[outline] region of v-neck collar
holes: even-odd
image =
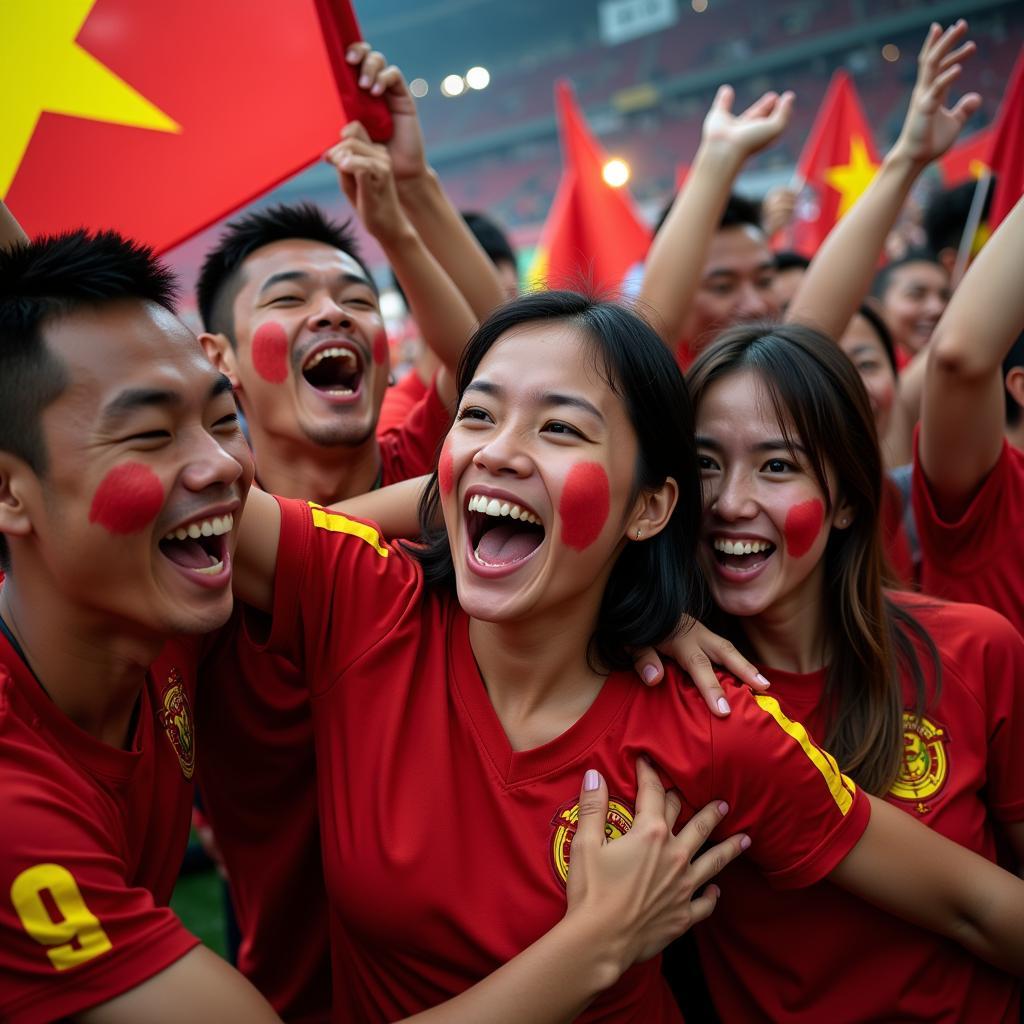
[[[519,752],[513,749],[490,699],[473,653],[469,637],[469,617],[457,607],[451,621],[448,639],[452,681],[457,697],[461,700],[481,748],[506,786],[512,787],[529,782],[558,770],[582,757],[606,731],[643,685],[625,672],[612,672],[587,711],[567,730],[541,746]]]

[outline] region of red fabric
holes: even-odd
[[[618,290],[631,267],[644,260],[651,241],[651,231],[637,211],[625,187],[613,188],[604,181],[602,173],[607,158],[589,130],[568,82],[560,81],[555,87],[564,165],[561,181],[538,242],[534,277],[538,286],[550,288],[580,288],[586,286],[599,291]]]
[[[908,585],[914,583],[914,567],[910,546],[903,523],[904,511],[903,497],[897,485],[886,475],[884,479],[881,510],[881,519],[886,556],[898,579]]]
[[[236,619],[219,636],[213,654],[202,662],[203,688],[197,710],[198,732],[205,752],[199,782],[206,811],[221,850],[242,935],[238,967],[290,1024],[328,1021],[331,1001],[328,923],[314,777],[313,739],[308,697],[299,668],[286,659],[262,652],[252,645]],[[432,471],[438,447],[450,420],[435,388],[429,388],[401,426],[380,436],[384,486]]]
[[[912,490],[912,503],[919,534],[922,558],[921,583],[923,591],[946,599],[978,603],[998,611],[1024,633],[1024,454],[1005,441],[999,460],[956,522],[947,522],[939,514],[919,460],[918,439],[916,435]]]
[[[967,181],[979,178],[988,167],[988,162],[993,139],[991,126],[973,133],[954,146],[937,161],[944,186],[950,188]]]
[[[799,159],[797,173],[813,193],[813,201],[799,204],[793,227],[793,248],[811,258],[840,217],[843,194],[825,178],[829,172],[850,164],[856,143],[863,147],[872,164],[877,167],[880,161],[869,124],[859,100],[852,80],[844,70],[835,72]]]
[[[414,370],[408,373],[397,383],[386,390],[377,427],[378,434],[384,433],[391,429],[402,426],[412,409],[428,393],[428,387]]]
[[[818,769],[803,749],[746,690],[729,685],[734,712],[725,722],[712,718],[695,688],[673,667],[666,685],[648,690],[628,671],[611,675],[587,712],[567,731],[539,748],[513,752],[490,702],[469,643],[468,619],[449,596],[424,593],[420,568],[399,546],[383,546],[372,526],[295,502],[281,501],[282,523],[269,647],[304,664],[311,689],[325,866],[331,902],[336,1018],[383,1022],[427,1008],[466,989],[535,940],[562,918],[566,899],[557,866],[567,847],[562,830],[571,817],[585,769],[597,767],[610,783],[613,828],[623,830],[633,816],[636,756],[647,752],[682,795],[685,815],[720,797],[732,806],[725,831],[749,830],[754,842],[747,856],[778,886],[809,885],[831,871],[856,843],[868,821],[868,801],[835,771]],[[583,1021],[679,1021],[656,959],[634,967],[579,1018]]]
[[[139,3],[134,0],[96,0],[76,38],[77,44],[181,128],[178,132],[141,128],[43,111],[4,200],[31,236],[79,225],[116,229],[165,251],[315,161],[336,139],[345,119],[313,0],[294,0],[285,6],[272,0],[180,0],[172,4]],[[7,30],[0,39],[0,60],[6,60],[2,45],[13,36]],[[56,38],[53,59],[61,59]]]
[[[1024,49],[1022,49],[1010,78],[992,132],[992,148],[987,161],[995,178],[995,186],[988,217],[989,228],[993,231],[1009,213],[1024,192]]]
[[[967,1020],[1018,1024],[1020,983],[963,951],[959,946],[899,921],[827,883],[783,895],[769,890],[743,858],[719,877],[723,895],[711,920],[696,930],[705,973],[722,1020],[815,1024],[824,1021],[891,1021],[954,1024]],[[919,596],[892,594],[925,627],[939,648],[942,671],[941,697],[926,709],[921,731],[905,722],[907,759],[898,784],[901,797],[890,793],[887,800],[934,830],[995,861],[995,823],[1024,821],[1024,642],[1005,619],[980,606],[947,604]],[[821,704],[825,672],[800,675],[765,668],[775,696],[788,713],[803,720],[818,737],[827,734],[827,715]],[[915,644],[932,693],[935,675],[922,644]],[[904,707],[914,709],[916,701],[912,680],[903,678]]]
[[[151,669],[141,696],[137,728],[130,751],[107,746],[78,728],[48,698],[6,639],[0,634],[0,864],[0,1018],[12,1024],[29,1024],[72,1016],[130,990],[175,962],[198,943],[167,906],[187,842],[193,790],[187,774],[195,756],[190,708],[194,706],[197,648],[187,642],[169,643]],[[76,892],[102,931],[83,929],[47,945],[32,936],[23,922],[43,921],[41,908],[18,910],[11,887],[20,876],[46,909],[47,920],[60,923],[76,913]],[[165,700],[176,688],[183,697],[174,716],[163,715]],[[182,757],[169,739],[173,732]]]

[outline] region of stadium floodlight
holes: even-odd
[[[621,187],[627,183],[630,177],[631,171],[629,165],[624,160],[617,158],[612,158],[605,163],[602,169],[602,176],[604,181],[610,186],[616,188]]]
[[[881,54],[884,60],[891,63],[899,60],[900,56],[900,50],[898,46],[891,43],[887,43],[882,47]]]
[[[467,71],[465,75],[466,84],[471,88],[475,90],[483,90],[489,85],[491,76],[488,70],[481,66],[474,66]]]
[[[691,0],[691,6],[694,12],[698,13],[702,13],[708,9],[708,0]]]
[[[409,84],[410,93],[416,98],[423,98],[428,94],[429,88],[428,82],[422,78],[414,78]]]
[[[465,91],[466,85],[464,79],[459,74],[450,74],[444,78],[441,84],[441,91],[444,96],[449,97],[453,97],[461,95]]]

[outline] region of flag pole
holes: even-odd
[[[970,258],[974,240],[982,219],[985,202],[991,185],[992,175],[987,169],[977,180],[974,191],[971,204],[960,242],[951,282],[954,290],[965,273]]]

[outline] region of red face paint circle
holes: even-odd
[[[610,506],[610,490],[607,474],[600,464],[592,462],[575,464],[568,473],[559,505],[562,541],[570,548],[581,551],[590,546],[599,536],[607,520]]]
[[[438,477],[439,485],[442,495],[446,497],[451,494],[454,483],[454,476],[453,457],[446,441],[441,451],[438,466]]]
[[[103,527],[113,534],[124,535],[137,532],[152,522],[160,512],[165,498],[163,487],[157,475],[145,465],[128,462],[120,465],[110,471],[102,480],[94,495],[89,512],[89,521]]]
[[[818,499],[812,499],[793,506],[787,514],[784,526],[785,538],[788,554],[796,559],[808,552],[821,531],[824,518],[824,504]]]
[[[385,330],[381,329],[375,336],[373,340],[372,351],[372,357],[375,364],[379,366],[388,361],[389,353],[388,338]]]
[[[261,324],[253,334],[251,352],[253,367],[262,379],[268,382],[278,384],[287,380],[289,370],[288,351],[289,347],[286,332],[280,324],[273,322]]]

